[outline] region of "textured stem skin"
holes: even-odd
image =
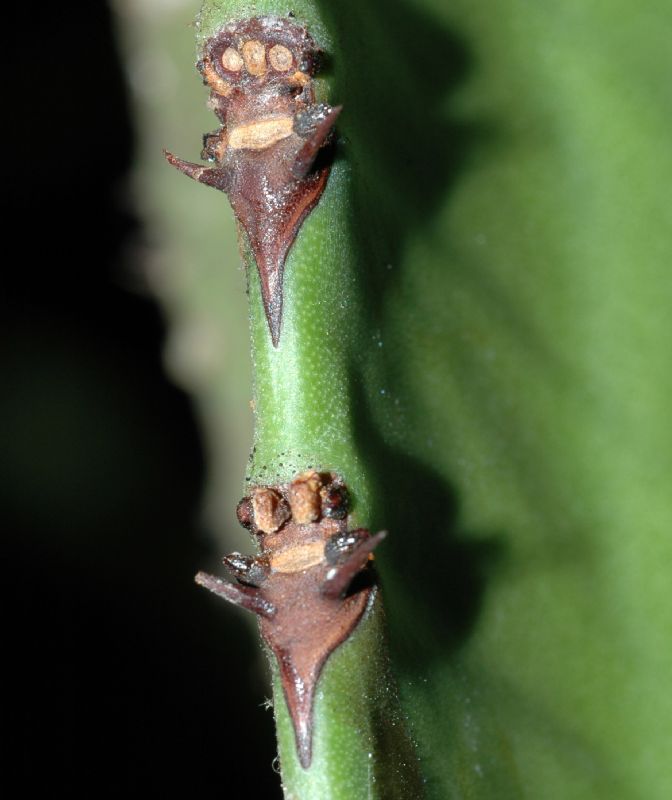
[[[254,399],[256,419],[255,444],[249,477],[254,482],[288,479],[302,468],[333,469],[341,474],[354,496],[358,525],[366,521],[369,505],[368,488],[359,456],[351,416],[352,385],[357,369],[357,341],[367,326],[361,322],[363,310],[358,292],[357,264],[349,246],[345,226],[348,168],[341,162],[334,165],[327,188],[318,206],[304,225],[289,256],[285,287],[286,314],[278,349],[273,346],[258,310],[261,306],[258,279],[253,269],[249,269],[251,322],[255,383]]]
[[[247,480],[253,484],[282,483],[305,469],[333,470],[343,478],[352,496],[352,523],[365,527],[371,523],[372,483],[364,468],[351,414],[368,348],[375,346],[361,298],[362,259],[352,247],[349,231],[349,166],[338,151],[327,186],[319,203],[302,226],[285,265],[283,321],[277,348],[272,342],[262,303],[260,283],[249,245],[243,243],[248,275],[254,379],[255,435]],[[293,800],[418,800],[424,795],[417,759],[399,705],[397,690],[389,668],[380,593],[376,593],[365,616],[349,640],[330,655],[318,684],[314,710],[314,756],[308,771],[299,764],[292,726],[278,677],[277,663],[270,657],[284,794]],[[229,20],[264,14],[285,14],[286,7],[267,1],[252,4],[206,2],[200,16],[199,41],[204,41]],[[306,25],[320,46],[329,50],[330,40],[311,3],[301,2],[292,5],[296,22]],[[317,88],[328,95],[325,82]]]
[[[255,387],[255,441],[248,478],[251,483],[281,482],[306,469],[333,470],[342,476],[351,493],[355,524],[370,525],[372,486],[362,464],[351,413],[360,361],[358,343],[366,330],[358,287],[357,259],[347,243],[347,164],[335,164],[322,200],[302,228],[288,259],[285,280],[285,316],[278,348],[273,347],[263,309],[257,272],[247,252]],[[310,770],[301,769],[296,753],[294,736],[273,658],[275,708],[283,786],[288,800],[421,799],[423,790],[414,748],[407,734],[389,664],[383,630],[382,603],[378,597],[350,640],[332,654],[319,681],[314,712],[314,755]]]

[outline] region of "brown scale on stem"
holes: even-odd
[[[329,158],[317,158],[330,146],[332,130],[341,108],[315,103],[313,78],[317,65],[318,49],[306,30],[289,19],[273,17],[260,17],[229,24],[207,42],[198,68],[211,91],[210,105],[222,123],[218,130],[205,136],[202,157],[215,164],[212,168],[184,161],[171,153],[165,152],[168,162],[191,178],[225,192],[228,196],[239,224],[244,230],[257,263],[265,312],[274,346],[278,346],[282,317],[284,264],[289,250],[304,220],[317,203],[325,187],[330,168]]]
[[[262,551],[259,556],[228,555],[223,561],[238,583],[232,583],[201,572],[196,575],[196,582],[223,598],[258,615],[262,637],[277,659],[284,693],[293,724],[300,764],[307,769],[312,760],[312,723],[315,688],[324,664],[332,652],[351,635],[373,597],[374,579],[371,564],[373,550],[385,537],[385,531],[372,536],[365,529],[347,530],[347,489],[336,475],[311,470],[296,477],[291,483],[272,486],[257,486],[237,507],[238,520],[253,533]]]

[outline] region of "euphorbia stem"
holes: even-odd
[[[330,84],[313,77],[318,63],[311,60],[311,41],[326,52],[331,44],[311,2],[300,1],[288,19],[285,8],[266,0],[250,11],[247,3],[206,0],[199,20],[200,69],[211,90],[211,103],[223,126],[207,138],[205,152],[216,165],[205,168],[168,154],[168,161],[193,179],[226,192],[237,216],[248,275],[254,380],[255,436],[248,477],[250,495],[238,517],[259,537],[260,558],[229,557],[225,562],[243,587],[200,573],[197,582],[226,599],[260,615],[262,636],[268,647],[273,678],[280,757],[285,797],[300,800],[419,799],[423,792],[416,757],[406,729],[388,659],[381,596],[370,567],[371,551],[384,537],[368,534],[374,482],[363,467],[352,408],[360,394],[359,379],[373,341],[360,287],[365,261],[350,237],[349,212],[350,166],[330,134],[343,99],[329,97]],[[328,505],[334,492],[349,495],[349,516]]]

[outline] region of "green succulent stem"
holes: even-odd
[[[260,281],[251,249],[244,243],[248,279],[254,383],[254,445],[247,478],[252,485],[290,481],[296,474],[312,468],[338,473],[344,480],[350,493],[353,524],[370,528],[375,487],[365,467],[353,413],[370,334],[361,286],[362,256],[351,237],[350,167],[342,153],[338,151],[324,194],[299,231],[285,263],[283,317],[278,347],[273,345],[261,297]],[[416,755],[407,730],[389,660],[380,592],[376,592],[365,614],[352,636],[329,657],[318,683],[314,707],[314,755],[309,769],[302,769],[297,756],[294,733],[279,680],[275,658],[270,655],[283,789],[290,800],[418,800],[423,793]],[[226,23],[247,16],[287,13],[284,6],[267,2],[248,4],[206,2],[200,14],[199,41],[204,41]],[[328,36],[312,3],[294,4],[295,21],[305,26],[325,50]],[[323,80],[317,91],[328,98],[332,82]]]
[[[364,468],[351,413],[357,342],[363,328],[355,258],[351,247],[347,247],[346,208],[348,166],[336,164],[323,197],[301,231],[288,259],[285,281],[285,311],[279,348],[273,348],[261,300],[258,276],[253,263],[248,260],[251,330],[254,365],[255,443],[248,478],[254,483],[283,482],[305,469],[333,470],[344,478],[350,490],[356,525],[370,525],[372,485]],[[414,750],[409,738],[389,664],[381,600],[377,598],[349,640],[332,653],[319,680],[314,710],[314,755],[310,770],[302,770],[296,754],[294,734],[273,659],[275,709],[282,777],[286,797],[296,800],[356,800],[360,798],[420,798],[423,792]]]
[[[305,468],[332,469],[343,476],[353,496],[358,522],[363,525],[370,517],[370,486],[363,467],[352,416],[352,384],[356,379],[357,344],[367,323],[362,322],[361,294],[358,283],[358,264],[349,241],[346,222],[348,169],[344,162],[334,165],[324,195],[301,229],[288,257],[284,281],[284,312],[279,347],[273,347],[261,300],[258,274],[252,259],[248,256],[251,333],[254,370],[254,398],[255,420],[254,445],[249,478],[254,482],[268,482],[269,477],[283,482]]]

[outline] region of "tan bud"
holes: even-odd
[[[288,492],[288,497],[294,522],[298,524],[305,524],[313,522],[319,519],[321,514],[321,502],[320,489],[323,484],[318,473],[314,471],[309,471],[298,476],[290,485]]]
[[[285,522],[290,518],[290,511],[285,500],[279,493],[272,489],[262,487],[254,490],[252,494],[252,509],[256,526],[262,533],[273,533],[280,529]]]

